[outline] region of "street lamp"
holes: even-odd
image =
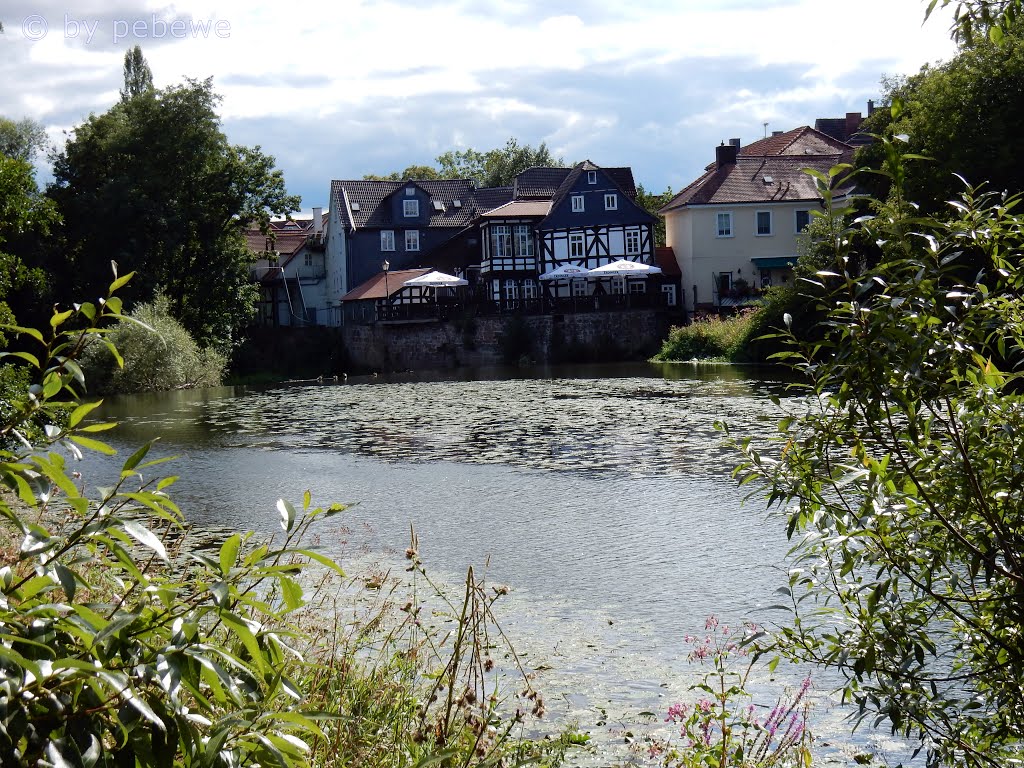
[[[388,285],[388,274],[390,266],[389,261],[385,259],[382,265],[385,281],[385,310],[386,314],[389,314],[390,295]]]

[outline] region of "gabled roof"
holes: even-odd
[[[801,128],[766,138],[739,149],[734,162],[709,165],[703,175],[679,192],[658,213],[663,213],[688,205],[696,205],[816,201],[820,199],[815,181],[804,169],[827,173],[834,165],[850,161],[854,148],[809,127]],[[852,184],[837,191],[841,194],[852,192]]]
[[[279,256],[290,255],[300,248],[306,241],[310,233],[306,230],[288,231],[278,231],[272,226],[269,234],[264,234],[257,227],[247,228],[243,233],[249,250],[257,254],[264,253],[269,250],[277,251]]]
[[[740,149],[739,156],[763,156],[796,155],[804,156],[848,153],[852,155],[853,148],[849,145],[809,126],[803,126],[792,130],[776,134],[754,142]]]
[[[430,267],[420,269],[394,270],[386,274],[381,272],[373,276],[363,283],[342,296],[341,302],[350,301],[385,298],[396,293],[402,289],[406,281],[423,275],[433,271]]]
[[[383,181],[373,180],[332,180],[331,195],[332,206],[337,206],[343,224],[348,228],[377,228],[394,226],[390,206],[387,202],[394,193],[412,184],[423,190],[429,198],[429,227],[462,227],[469,223],[472,217],[474,187],[471,180],[458,179],[452,180]],[[440,203],[441,210],[435,209],[434,202]],[[455,205],[456,199],[461,205]]]
[[[681,275],[681,271],[677,260],[675,257],[673,248],[668,246],[660,246],[655,249],[655,264],[662,269],[663,275],[670,277],[677,277]]]
[[[515,177],[513,188],[514,196],[517,200],[531,199],[551,199],[573,169],[564,167],[533,167],[523,171]]]
[[[505,187],[481,188],[474,190],[472,200],[472,206],[475,210],[475,214],[482,214],[504,204],[509,202],[514,199],[513,187],[509,186]]]

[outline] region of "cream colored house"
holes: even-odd
[[[687,311],[712,310],[751,302],[761,289],[790,282],[796,258],[798,237],[810,220],[812,210],[822,207],[813,178],[804,172],[807,167],[824,173],[838,163],[851,161],[854,148],[812,128],[804,127],[784,133],[780,132],[742,148],[737,138],[716,148],[716,160],[701,177],[682,190],[659,212],[665,217],[667,245],[673,249],[682,277],[682,287]],[[838,194],[848,194],[851,190],[837,190]]]

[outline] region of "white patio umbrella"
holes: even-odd
[[[419,277],[405,281],[403,285],[410,286],[414,286],[440,288],[448,288],[468,285],[468,281],[458,277],[434,270]]]
[[[573,265],[563,265],[538,276],[540,280],[554,280],[583,278],[587,276],[590,271],[585,268]]]
[[[627,276],[644,277],[655,274],[659,274],[663,271],[658,267],[639,262],[631,261],[624,259],[620,259],[608,264],[589,270],[588,277],[604,277]]]

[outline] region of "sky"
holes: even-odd
[[[600,166],[631,166],[636,180],[653,192],[687,185],[714,159],[714,146],[736,136],[746,145],[772,131],[814,124],[814,119],[867,111],[867,100],[881,97],[881,77],[916,73],[922,65],[952,57],[948,13],[923,22],[925,3],[920,0],[634,0],[630,4],[605,0],[417,0],[337,0],[327,3],[185,0],[171,4],[139,0],[63,3],[46,0],[5,0],[0,9],[0,115],[38,120],[57,146],[91,113],[103,113],[119,99],[125,50],[140,44],[159,88],[212,75],[224,131],[232,143],[258,146],[275,157],[291,193],[302,195],[304,212],[327,204],[331,179],[350,179],[430,163],[448,149],[492,150],[514,137],[522,144],[546,144],[556,156],[572,162],[588,159]],[[37,177],[45,184],[49,172],[43,161]]]

